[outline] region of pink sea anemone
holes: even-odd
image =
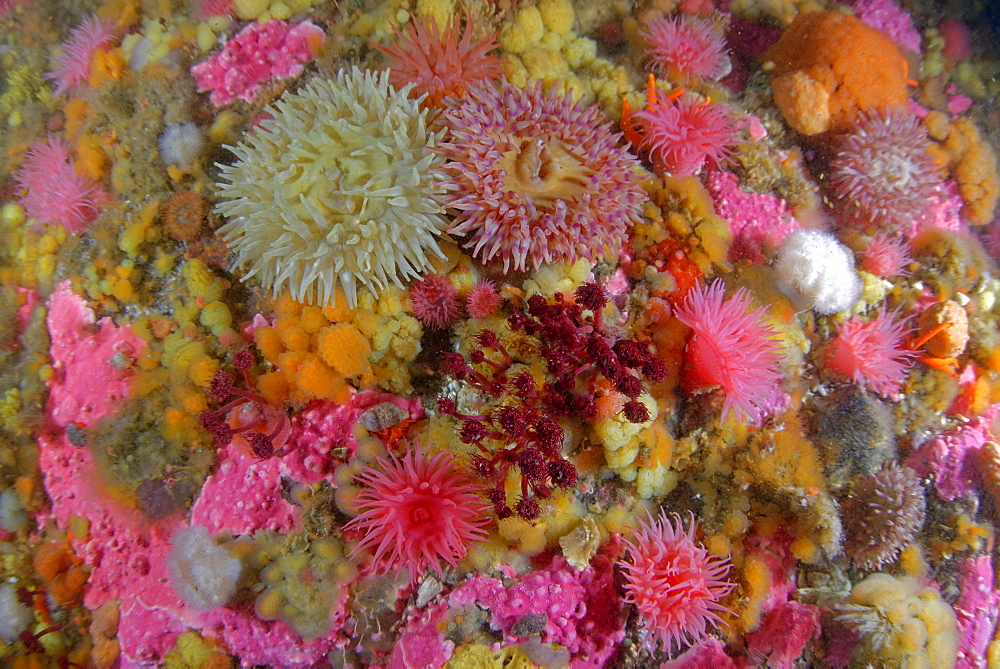
[[[843,222],[861,228],[873,226],[891,233],[914,234],[918,223],[925,221],[932,208],[933,198],[945,196],[943,179],[935,165],[926,131],[913,113],[904,109],[891,109],[886,111],[863,113],[854,131],[840,139],[838,152],[830,162],[829,190],[840,205],[837,210]]]
[[[487,318],[497,311],[502,302],[502,299],[496,290],[495,284],[491,281],[485,280],[477,283],[470,291],[467,297],[466,309],[471,317],[477,320],[482,320]]]
[[[725,287],[720,279],[708,286],[692,289],[675,312],[676,318],[693,330],[686,346],[684,356],[685,368],[681,379],[682,387],[691,392],[720,387],[725,395],[721,416],[724,420],[731,409],[757,422],[763,417],[767,405],[775,398],[782,377],[778,365],[780,357],[775,331],[764,321],[766,308],[751,309],[751,302],[745,290],[740,288],[729,300],[724,300]]]
[[[915,354],[903,347],[903,340],[908,331],[904,321],[894,321],[895,313],[889,313],[884,309],[868,323],[855,316],[844,323],[828,348],[825,358],[825,367],[840,376],[848,378],[861,385],[865,385],[883,397],[893,397],[897,395],[905,378],[909,362]]]
[[[719,26],[711,22],[686,15],[670,18],[656,17],[648,21],[641,35],[649,45],[646,55],[657,70],[669,78],[676,80],[690,78],[717,80],[730,72],[731,64],[726,54],[725,38]]]
[[[380,571],[407,568],[412,580],[428,568],[440,574],[442,560],[453,566],[466,555],[468,544],[484,539],[486,532],[483,528],[488,522],[479,488],[463,472],[454,470],[452,457],[445,451],[429,459],[418,445],[410,448],[401,460],[391,454],[388,460],[379,458],[377,467],[368,467],[358,478],[366,485],[358,495],[356,505],[361,514],[344,526],[346,531],[358,533],[362,538],[353,554],[374,548],[374,562]]]
[[[233,0],[201,0],[198,10],[199,16],[204,19],[220,16],[231,17],[233,12]]]
[[[94,52],[99,49],[105,49],[117,38],[117,32],[114,26],[92,15],[71,31],[68,39],[61,45],[59,54],[54,58],[54,70],[43,76],[55,82],[55,91],[57,95],[76,92],[82,84],[86,83],[90,76],[90,68]]]
[[[706,635],[709,627],[721,623],[719,613],[730,612],[718,602],[733,589],[735,585],[723,580],[731,566],[728,557],[709,556],[707,550],[696,541],[696,529],[693,514],[686,531],[678,514],[672,520],[661,510],[657,516],[641,521],[631,540],[626,540],[630,561],[618,562],[625,576],[626,601],[636,605],[644,627],[648,632],[647,645],[652,647],[658,639],[666,650],[698,641]]]
[[[677,102],[661,98],[635,115],[643,135],[642,148],[648,151],[656,171],[674,176],[689,176],[698,173],[703,166],[716,167],[730,155],[737,140],[735,126],[726,107],[684,97]]]
[[[619,145],[620,135],[613,133],[600,108],[573,101],[572,95],[546,95],[540,82],[522,89],[504,80],[499,86],[485,85],[471,89],[467,98],[446,98],[442,121],[446,128],[446,140],[437,149],[446,159],[443,203],[457,214],[449,233],[466,236],[464,246],[483,262],[498,258],[503,259],[503,270],[525,270],[529,262],[537,269],[544,262],[573,262],[583,257],[594,262],[616,255],[627,239],[627,229],[639,220],[639,208],[646,195],[639,184],[638,161]]]
[[[458,20],[454,15],[442,33],[434,19],[412,21],[403,32],[393,26],[396,38],[390,46],[372,45],[391,59],[390,83],[398,89],[410,83],[415,85],[410,92],[411,98],[427,94],[424,106],[438,106],[444,97],[465,95],[469,86],[501,75],[502,69],[499,59],[489,53],[498,46],[492,36],[479,40],[473,40],[474,25],[468,20],[460,37]]]
[[[45,141],[34,144],[25,155],[24,163],[15,175],[15,182],[19,191],[23,191],[21,202],[28,217],[46,225],[60,224],[69,232],[79,231],[87,227],[99,214],[101,205],[106,201],[107,195],[99,185],[77,173],[70,155],[70,149],[63,141],[55,137],[50,137]]]
[[[430,274],[410,285],[410,302],[415,316],[426,326],[437,328],[442,328],[452,324],[459,317],[461,310],[457,290],[449,278],[439,274]]]
[[[903,238],[881,233],[871,239],[861,258],[860,268],[879,277],[887,277],[908,274],[906,268],[912,261],[908,251],[909,243]]]

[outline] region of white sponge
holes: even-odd
[[[851,308],[861,294],[862,282],[856,271],[852,252],[831,234],[819,231],[800,229],[788,236],[780,250],[774,268],[779,286],[801,309],[811,308],[823,315],[829,315]]]
[[[172,546],[167,558],[174,588],[190,606],[203,610],[209,610],[222,606],[235,594],[237,583],[242,571],[242,565],[239,559],[232,557],[226,549],[216,544],[206,528],[201,525],[178,529],[171,538]]]

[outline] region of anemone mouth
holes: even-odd
[[[516,145],[504,152],[496,166],[507,173],[507,189],[521,195],[525,200],[533,203],[537,209],[553,210],[558,201],[575,202],[582,198],[596,171],[581,157],[576,155],[566,143],[556,138],[524,138]]]

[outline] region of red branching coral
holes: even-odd
[[[626,541],[630,560],[618,562],[625,576],[626,601],[637,606],[643,625],[649,634],[646,644],[651,648],[658,640],[667,652],[686,643],[694,643],[705,636],[709,627],[721,622],[719,613],[730,612],[718,602],[731,591],[734,585],[723,580],[730,568],[729,557],[710,557],[705,548],[696,542],[696,529],[693,514],[686,530],[679,515],[672,520],[662,510],[656,517],[640,523],[633,537]]]
[[[583,259],[595,261],[614,256],[625,242],[628,228],[638,221],[638,207],[646,196],[639,184],[638,161],[621,147],[599,107],[573,101],[571,94],[561,97],[544,94],[541,82],[521,89],[504,80],[499,87],[481,86],[470,90],[467,98],[447,98],[441,119],[447,130],[446,140],[437,149],[446,158],[443,204],[457,213],[449,233],[467,236],[463,245],[484,262],[496,258],[503,259],[504,270],[525,270],[529,263],[537,269],[542,263]]]
[[[457,320],[461,311],[457,290],[452,282],[448,277],[438,274],[428,274],[422,279],[411,284],[409,289],[411,305],[415,316],[426,326],[434,328],[443,328],[449,326]]]
[[[746,290],[740,289],[728,300],[724,299],[725,287],[721,280],[716,280],[711,286],[691,291],[675,312],[676,318],[693,330],[686,346],[684,358],[686,367],[682,377],[682,385],[688,392],[720,387],[725,395],[722,413],[723,420],[731,409],[759,423],[765,412],[765,408],[774,398],[782,378],[778,365],[780,357],[774,331],[764,320],[766,308],[752,309]]]
[[[251,390],[254,386],[249,371],[255,362],[253,353],[248,349],[242,349],[234,355],[233,366],[239,371],[246,389],[237,388],[233,378],[220,369],[210,383],[208,390],[210,399],[223,405],[213,410],[203,410],[199,416],[199,422],[206,431],[213,435],[216,448],[226,447],[235,435],[242,434],[254,456],[259,459],[266,459],[275,454],[274,440],[285,427],[287,422],[282,411],[281,418],[270,433],[266,434],[257,430],[266,423],[265,413],[261,411],[257,419],[237,428],[232,428],[225,418],[229,411],[245,403],[251,403],[261,408],[268,405],[267,400]]]
[[[361,514],[345,525],[345,532],[357,532],[362,538],[352,555],[374,548],[375,567],[380,571],[407,568],[413,581],[427,568],[441,574],[441,560],[453,566],[466,555],[468,544],[484,539],[486,532],[483,528],[488,522],[480,495],[480,487],[469,479],[466,474],[453,468],[452,458],[446,451],[429,458],[418,444],[410,447],[402,460],[390,454],[389,460],[378,458],[378,467],[369,467],[358,476],[366,486],[360,491],[356,505]]]
[[[500,76],[502,69],[499,59],[488,53],[497,47],[492,35],[482,40],[473,40],[474,25],[468,20],[460,37],[458,19],[453,16],[442,32],[433,18],[425,21],[415,20],[402,31],[393,26],[396,38],[390,46],[371,45],[391,59],[390,82],[397,90],[411,83],[410,97],[428,96],[421,103],[426,107],[437,107],[446,96],[465,96],[469,87]]]
[[[661,360],[650,352],[648,343],[607,334],[601,315],[608,298],[597,284],[586,284],[577,290],[573,304],[557,293],[554,304],[537,295],[530,298],[525,312],[516,311],[507,319],[511,329],[536,338],[548,373],[541,384],[527,370],[508,375],[515,361],[492,330],[479,331],[468,362],[458,353],[445,354],[442,365],[445,372],[505,404],[484,408],[479,415],[461,414],[451,398],[440,398],[438,411],[461,420],[461,441],[476,446],[482,454],[472,459],[472,470],[493,485],[488,494],[498,518],[503,519],[515,514],[530,520],[541,512],[534,498],[548,498],[553,488],[572,488],[577,482],[576,468],[561,456],[564,432],[557,419],[577,416],[590,423],[599,414],[592,391],[600,374],[627,399],[621,411],[629,422],[643,423],[651,419],[647,406],[638,399],[644,389],[641,379],[633,370],[654,382],[663,379],[667,372]],[[508,506],[505,488],[506,474],[513,468],[521,473],[522,493],[513,510]]]
[[[908,366],[915,353],[903,347],[903,340],[908,331],[904,321],[894,322],[895,313],[887,313],[884,308],[880,314],[867,323],[856,316],[844,323],[830,345],[825,357],[825,364],[828,369],[861,385],[866,385],[882,397],[893,397],[897,395],[906,376]]]

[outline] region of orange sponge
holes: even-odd
[[[772,90],[775,102],[792,128],[805,135],[816,135],[830,130],[839,131],[851,128],[860,112],[902,106],[907,103],[908,64],[891,38],[856,18],[832,11],[816,11],[801,14],[790,24],[777,43],[765,53],[765,58],[775,63]]]
[[[353,325],[349,323],[338,323],[323,329],[318,335],[318,352],[325,362],[334,368],[345,377],[352,377],[360,375],[368,369],[368,360],[371,350],[369,340]]]

